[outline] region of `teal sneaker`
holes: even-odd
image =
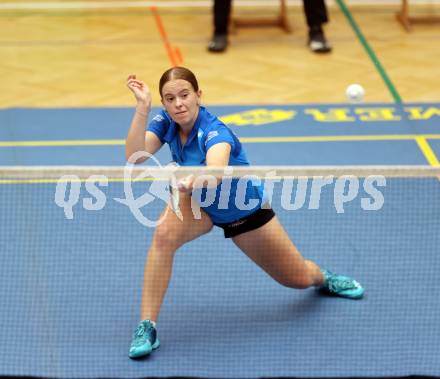
[[[157,332],[153,324],[150,320],[144,320],[139,323],[134,333],[132,341],[129,352],[129,358],[139,358],[145,356],[149,354],[155,349],[159,347],[160,343],[157,337]]]
[[[351,278],[346,276],[338,275],[326,270],[321,270],[324,276],[325,280],[324,285],[318,289],[321,292],[327,293],[339,296],[346,298],[355,299],[360,299],[364,293],[364,289],[358,282]]]

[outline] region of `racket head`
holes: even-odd
[[[180,207],[180,195],[177,184],[177,179],[173,174],[170,178],[169,183],[170,203],[170,207],[177,216],[181,219],[182,219],[182,215]]]

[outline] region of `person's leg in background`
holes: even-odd
[[[213,36],[208,45],[208,50],[211,52],[222,52],[226,50],[228,42],[228,32],[229,20],[231,12],[231,6],[232,0],[214,0],[213,11],[213,17],[214,31]]]
[[[322,25],[329,21],[325,0],[303,0],[304,11],[307,23],[309,29],[308,36],[308,45],[310,49],[314,52],[319,53],[326,53],[330,52],[332,48],[330,44],[326,39]]]

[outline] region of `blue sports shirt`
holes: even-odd
[[[198,116],[186,143],[182,146],[178,131],[179,125],[175,123],[165,110],[161,110],[150,122],[147,130],[156,134],[162,143],[169,145],[173,161],[182,166],[206,166],[206,155],[209,148],[219,143],[228,143],[231,147],[229,166],[242,165],[249,165],[241,143],[234,133],[222,122],[218,118],[207,111],[205,107],[200,106]],[[210,217],[215,224],[220,224],[233,222],[254,212],[261,207],[263,199],[262,183],[253,184],[251,180],[224,179],[214,191],[203,189],[194,191],[193,195],[202,200],[201,207]],[[206,201],[208,195],[213,201]],[[213,194],[208,192],[215,191],[215,200]],[[225,193],[230,195],[225,200]]]

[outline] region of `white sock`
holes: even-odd
[[[142,323],[144,321],[148,321],[152,324],[155,329],[156,327],[156,322],[149,319],[144,319],[143,321],[142,319]]]

